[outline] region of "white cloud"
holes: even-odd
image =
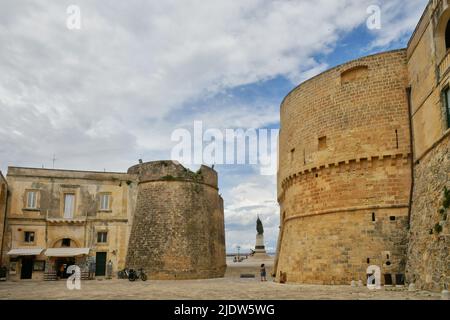
[[[340,37],[366,22],[366,9],[372,0],[291,0],[170,0],[166,1],[122,0],[101,1],[87,0],[76,1],[81,8],[82,30],[71,31],[66,28],[67,8],[72,1],[27,1],[3,0],[0,13],[0,169],[5,170],[7,165],[51,166],[51,157],[56,153],[58,167],[99,170],[124,170],[139,158],[148,159],[168,158],[170,154],[170,134],[176,128],[192,126],[193,120],[203,120],[205,127],[230,128],[262,127],[278,122],[278,101],[249,101],[234,99],[225,102],[214,100],[239,86],[257,84],[278,77],[289,79],[293,85],[324,70],[329,64],[314,57],[332,52]],[[227,223],[236,227],[241,224],[250,226],[258,212],[266,220],[268,238],[273,244],[277,231],[275,183],[255,174],[237,177],[226,185]],[[385,47],[400,37],[405,37],[415,25],[426,0],[402,1],[381,1],[383,29],[376,33],[372,47]],[[240,242],[234,230],[230,242]]]
[[[36,137],[66,130],[68,135],[85,138],[92,141],[93,149],[85,151],[91,155],[90,164],[102,165],[96,158],[98,143],[116,150],[124,139],[106,144],[101,140],[108,135],[127,137],[127,151],[134,155],[154,151],[160,155],[167,146],[168,128],[179,124],[164,121],[164,117],[174,112],[183,112],[183,105],[188,101],[197,100],[234,87],[283,76],[298,82],[323,70],[327,65],[314,59],[314,54],[330,52],[340,35],[364,22],[369,1],[354,0],[338,1],[325,0],[315,1],[238,0],[140,1],[109,1],[107,5],[102,1],[77,1],[81,9],[82,30],[72,32],[66,28],[68,2],[18,1],[3,1],[0,23],[0,75],[1,98],[0,110],[4,116],[16,117],[14,124],[6,124],[2,138],[15,140],[16,136],[7,134],[30,121],[40,121],[45,117],[46,125],[31,126],[27,131],[29,135]],[[381,34],[376,45],[385,44],[409,28],[411,21],[395,22],[396,17],[405,6],[397,0],[384,3],[390,32]],[[274,121],[276,112],[261,114],[238,105],[227,108],[223,113],[236,122],[249,115],[261,123]],[[57,139],[39,144],[43,154],[60,153],[61,146]],[[402,17],[411,11],[416,12],[422,1],[416,0],[407,5]],[[214,121],[215,110],[197,110],[199,115]],[[26,109],[28,114],[23,120],[17,109]],[[77,156],[70,153],[63,154],[60,160]],[[0,154],[7,162],[9,152],[5,151]],[[23,153],[22,158],[30,157],[31,153]],[[39,162],[45,160],[34,157]]]
[[[387,47],[392,43],[405,42],[410,38],[411,32],[418,22],[428,2],[427,0],[412,0],[408,1],[397,0],[393,1],[386,1],[380,6],[381,10],[381,29],[373,31],[375,39],[369,46],[368,49],[381,48]]]
[[[235,248],[239,245],[243,248],[254,248],[255,244],[256,228],[256,222],[257,216],[259,216],[265,228],[265,235],[266,247],[274,249],[277,241],[279,221],[279,207],[276,200],[276,176],[262,176],[254,174],[246,176],[246,181],[242,182],[224,193],[225,205],[225,215],[227,235],[227,246],[230,250]]]

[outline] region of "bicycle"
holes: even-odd
[[[131,269],[130,268],[128,277],[129,281],[133,281],[132,282],[137,280],[140,279],[143,281],[145,281],[147,280],[147,276],[144,271],[143,268],[141,268],[136,271],[133,269]]]

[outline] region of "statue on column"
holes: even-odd
[[[268,256],[265,249],[264,232],[264,228],[261,220],[258,215],[256,226],[257,233],[256,238],[256,242],[254,254],[253,256],[256,258],[267,258]]]

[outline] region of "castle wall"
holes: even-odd
[[[406,261],[406,242],[409,199],[411,184],[410,138],[406,92],[407,77],[406,68],[406,51],[400,50],[362,58],[332,69],[300,85],[287,96],[281,105],[281,119],[278,188],[279,201],[281,208],[281,224],[280,241],[276,265],[277,277],[283,272],[287,273],[287,281],[326,284],[346,284],[353,279],[364,279],[367,267],[374,264],[380,266],[384,274],[403,274]]]
[[[135,269],[144,268],[151,279],[195,279],[223,277],[226,269],[223,201],[218,193],[216,172],[204,166],[196,173],[192,172],[180,165],[169,161],[142,164],[129,169],[129,173],[139,174],[139,187],[134,220],[127,257],[127,266]]]
[[[442,222],[442,216],[438,211],[442,206],[444,186],[450,189],[450,139],[448,135],[444,142],[430,152],[420,163],[415,166],[415,177],[414,200],[412,208],[411,227],[409,238],[407,273],[407,277],[410,282],[415,282],[417,287],[428,290],[442,290],[445,283],[450,283],[450,229],[448,221],[444,223],[442,232],[438,233],[433,231],[435,224]]]
[[[444,187],[450,188],[450,131],[443,96],[443,91],[450,83],[449,77],[450,69],[450,56],[445,47],[445,30],[450,17],[450,8],[445,5],[447,1],[430,1],[428,6],[408,46],[408,64],[409,82],[411,89],[411,117],[414,140],[414,188],[411,212],[411,226],[409,237],[407,272],[408,281],[415,282],[417,287],[430,290],[441,290],[450,279],[450,236],[448,224],[438,212],[442,205],[442,199]],[[442,232],[434,232],[433,228],[438,223],[442,223],[443,228]]]

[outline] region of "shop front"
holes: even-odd
[[[45,255],[47,258],[47,260],[44,279],[48,281],[52,281],[60,279],[66,279],[71,275],[67,272],[68,266],[75,265],[81,268],[82,273],[85,273],[89,268],[88,262],[89,262],[88,258],[90,250],[89,248],[50,248],[45,251]]]
[[[15,249],[11,249],[7,254],[9,257],[9,270],[8,272],[10,280],[35,280],[42,279],[45,268],[45,258],[42,256],[43,248],[17,248]]]

